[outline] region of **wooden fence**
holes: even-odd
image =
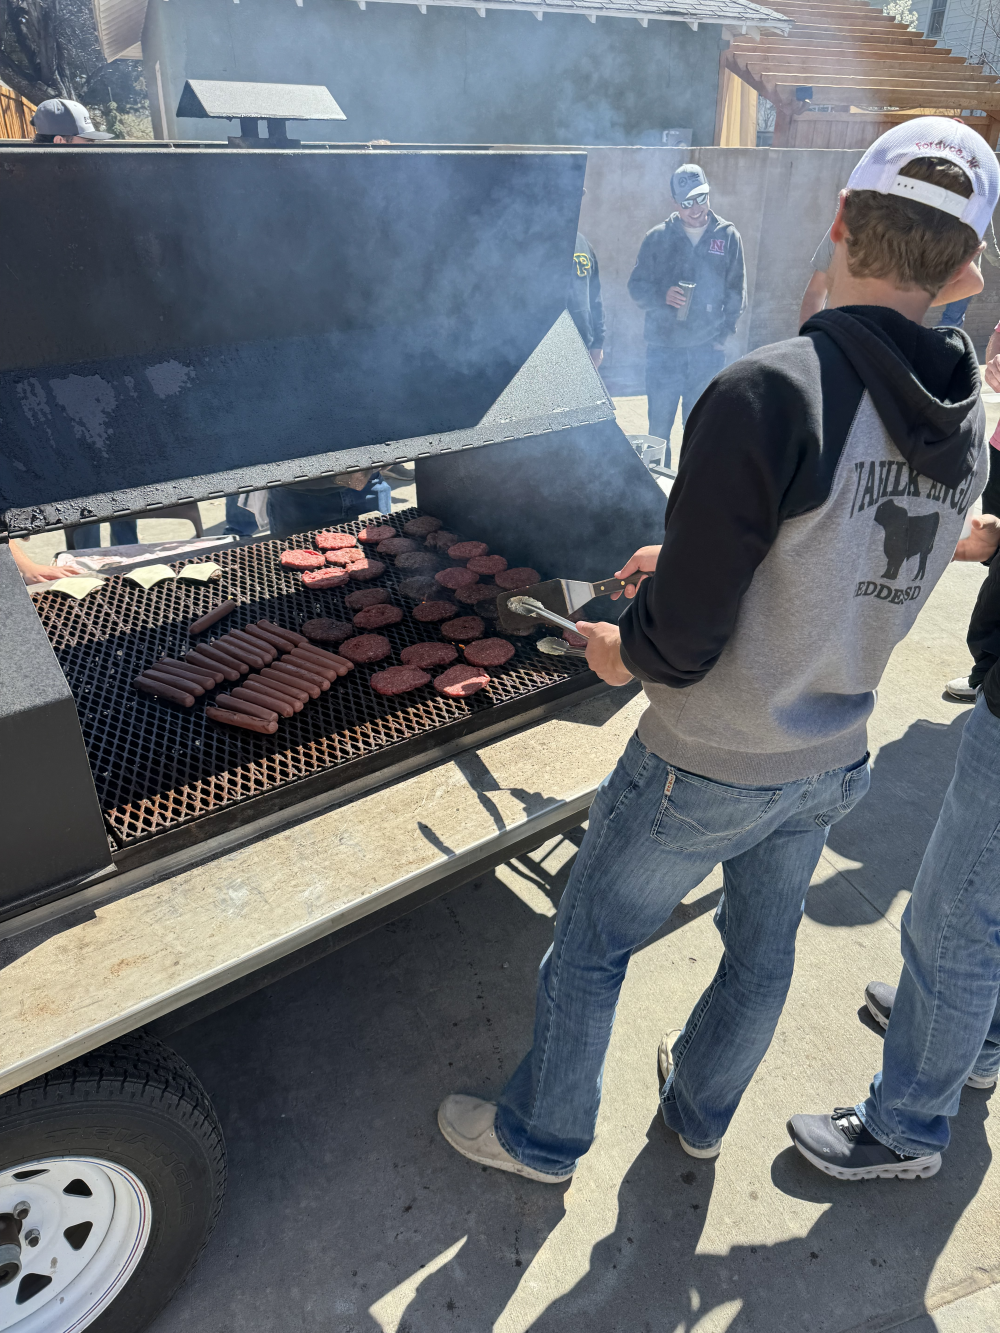
[[[30,118],[36,107],[13,90],[5,86],[0,86],[0,139],[32,139],[34,131],[30,124]]]

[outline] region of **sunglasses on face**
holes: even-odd
[[[681,209],[687,210],[695,206],[699,206],[707,203],[708,199],[708,194],[697,198],[687,199],[678,203]]]

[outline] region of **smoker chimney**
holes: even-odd
[[[240,120],[241,135],[228,137],[229,146],[260,148],[298,148],[302,141],[287,138],[287,120],[346,120],[345,115],[325,86],[237,82],[233,81],[187,80],[176,111],[178,117]],[[263,118],[267,123],[267,138],[259,136],[259,122]]]

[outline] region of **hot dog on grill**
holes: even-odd
[[[196,651],[193,650],[185,654],[184,661],[212,675],[217,685],[226,679],[222,666]]]
[[[244,714],[240,714],[218,709],[213,707],[206,707],[205,714],[213,721],[265,734],[272,734],[278,730],[278,721],[266,721]]]
[[[215,703],[218,707],[240,713],[244,713],[262,720],[278,722],[278,714],[275,710],[266,708],[251,701],[238,698],[225,694],[221,694],[216,697]]]
[[[333,673],[339,676],[345,675],[349,670],[353,669],[353,664],[346,659],[333,654],[301,648],[295,648],[289,655],[290,659],[302,661],[306,663],[312,662],[319,666],[325,675],[332,678]]]
[[[274,652],[287,651],[296,646],[292,640],[279,632],[273,632],[258,625],[248,625],[246,629],[247,634],[263,644],[267,644]]]
[[[314,686],[315,694],[311,695],[305,687],[305,682],[295,682],[290,674],[282,674],[273,667],[269,667],[262,670],[259,674],[264,680],[273,684],[276,689],[288,694],[304,703],[319,695],[319,690]]]
[[[182,689],[170,684],[140,676],[133,683],[136,688],[149,694],[162,697],[190,708],[194,703],[194,696]]]
[[[305,691],[310,698],[318,698],[322,689],[303,673],[283,663],[275,663],[263,673],[266,677],[267,672],[276,673],[275,679],[282,680],[287,680],[289,684],[294,685]]]
[[[198,697],[206,693],[205,689],[189,678],[181,676],[171,671],[161,670],[160,671],[155,664],[146,668],[140,673],[142,678],[169,684],[187,694]]]
[[[263,691],[246,684],[231,690],[232,699],[254,704],[286,718],[293,716],[294,712],[291,702],[278,696],[270,695]]]
[[[282,657],[280,665],[284,665],[301,675],[306,679],[317,685],[324,691],[329,689],[332,683],[323,669],[312,663],[293,659],[289,653]]]
[[[164,656],[160,658],[155,665],[156,669],[174,669],[179,673],[196,681],[206,689],[212,689],[218,683],[215,673],[188,663]]]
[[[309,642],[304,636],[293,630],[286,629],[278,626],[267,620],[262,620],[257,623],[259,627],[281,636],[291,641],[293,645],[304,645]]]
[[[230,657],[223,652],[215,649],[209,645],[199,646],[197,651],[199,658],[206,659],[217,665],[226,680],[233,681],[238,680],[242,672],[238,670]]]
[[[198,635],[232,612],[236,607],[236,601],[228,600],[218,607],[191,623],[188,630],[189,635]]]
[[[215,641],[216,646],[254,667],[259,667],[266,664],[264,656],[256,651],[252,646],[248,647],[245,643],[239,640],[233,634],[228,634]]]
[[[225,637],[246,648],[247,652],[252,652],[264,658],[269,662],[277,655],[277,651],[274,647],[242,630],[232,629]]]
[[[219,655],[226,660],[228,665],[245,675],[250,669],[250,665],[235,651],[235,645],[227,644],[221,640],[215,640],[210,645],[212,652]]]
[[[290,706],[294,712],[300,712],[308,699],[308,695],[304,700],[301,696],[304,692],[295,691],[294,693],[285,690],[255,674],[248,677],[242,687],[249,689],[254,692],[267,695],[269,699],[282,700]]]

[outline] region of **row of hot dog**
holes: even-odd
[[[211,720],[266,734],[276,732],[279,717],[290,717],[354,666],[349,661],[312,645],[303,635],[263,620],[191,649],[182,660],[165,655],[138,675],[133,685],[139,690],[191,708],[198,697],[227,681],[238,685],[217,697],[204,710]]]

